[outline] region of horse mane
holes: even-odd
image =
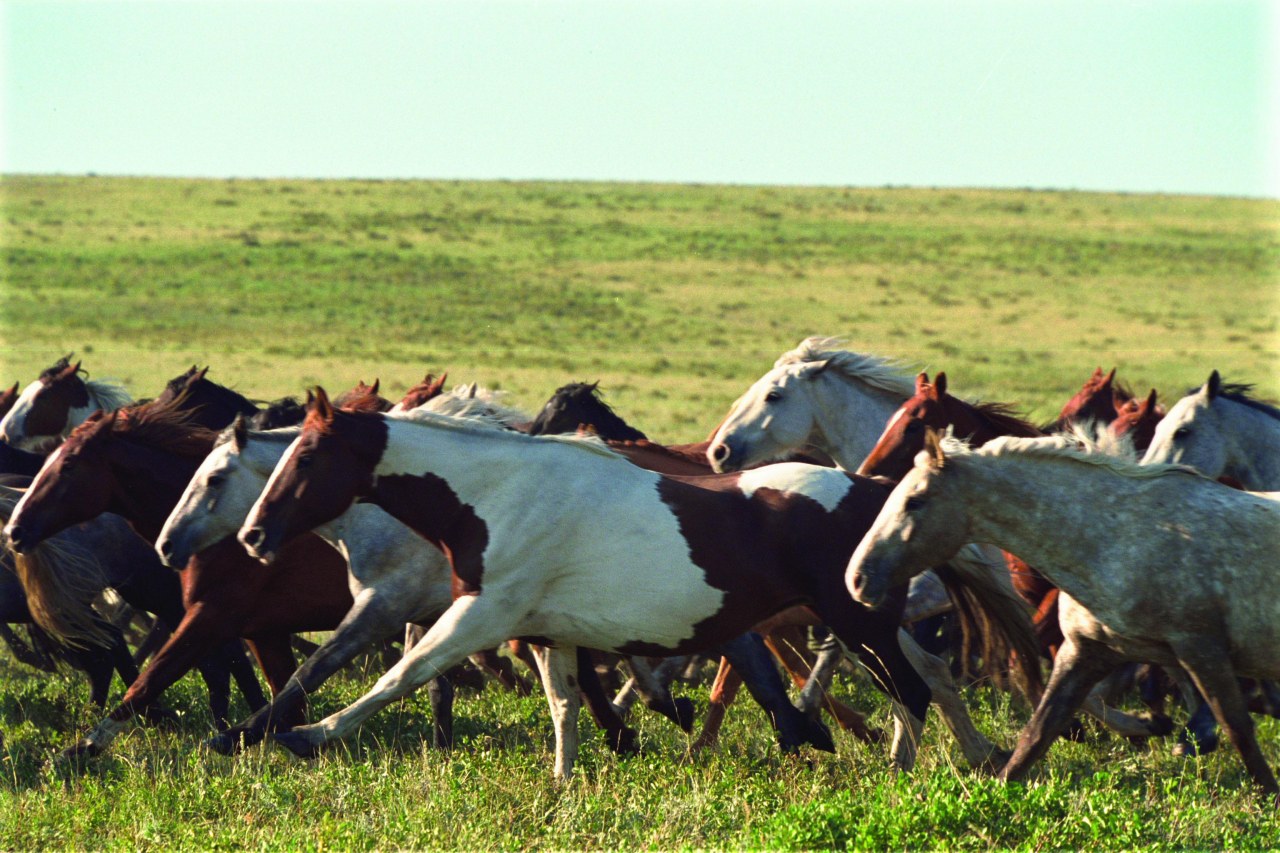
[[[89,549],[55,537],[46,540],[22,554],[14,553],[6,540],[0,542],[0,555],[10,560],[26,594],[28,608],[36,624],[63,645],[78,647],[93,645],[104,647],[110,644],[111,638],[100,619],[95,619],[91,603],[107,584],[101,565]],[[7,523],[25,490],[0,485],[0,523]]]
[[[67,371],[71,366],[70,358],[72,354],[68,354],[58,359],[54,364],[40,373],[38,379],[44,384],[48,384]],[[88,373],[81,368],[77,368],[77,373]]]
[[[528,414],[505,403],[506,393],[488,389],[473,383],[468,385],[459,385],[450,391],[441,393],[419,406],[417,410],[464,418],[486,417],[496,420],[509,430],[530,421]]]
[[[305,416],[305,409],[295,396],[286,396],[265,405],[255,414],[250,417],[248,421],[250,428],[257,430],[268,430],[282,427],[300,425]]]
[[[1222,383],[1217,396],[1227,399],[1263,413],[1280,421],[1280,409],[1274,403],[1256,398],[1250,395],[1255,385],[1242,383]],[[1198,393],[1200,388],[1189,389],[1188,394]]]
[[[1038,437],[1044,434],[1035,425],[1021,417],[1010,404],[998,402],[962,402],[969,406],[974,414],[987,423],[993,430],[1004,434],[1025,437]]]
[[[1132,479],[1152,479],[1175,474],[1189,474],[1203,479],[1199,472],[1189,466],[1173,463],[1157,463],[1141,464],[1134,453],[1116,455],[1116,448],[1124,445],[1101,441],[1093,434],[1082,429],[1073,429],[1066,432],[1038,438],[1028,438],[1007,436],[997,438],[977,449],[970,449],[967,445],[949,438],[943,438],[943,453],[960,457],[978,455],[995,458],[1009,456],[1018,456],[1054,460],[1062,460],[1092,465]]]
[[[840,375],[909,399],[915,392],[914,379],[904,373],[899,362],[890,358],[840,349],[844,341],[836,337],[812,336],[805,339],[794,349],[781,355],[775,363],[774,369],[789,365],[826,361],[829,371],[833,369]]]
[[[532,436],[525,433],[509,429],[505,423],[492,415],[481,413],[466,417],[458,417],[418,408],[402,412],[389,412],[382,415],[387,419],[406,422],[411,424],[467,434],[483,434],[493,436],[501,436],[509,440],[532,442],[553,442],[576,447],[624,462],[625,458],[611,449],[598,436],[565,434]]]
[[[217,432],[192,423],[193,412],[180,408],[184,394],[170,401],[154,400],[148,403],[122,408],[110,419],[108,428],[113,436],[144,444],[159,450],[189,457],[207,455],[218,436]],[[99,420],[90,419],[74,431],[68,441],[102,428]]]

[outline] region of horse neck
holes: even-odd
[[[953,460],[965,478],[963,499],[968,507],[970,541],[992,544],[1037,568],[1046,578],[1072,596],[1087,601],[1097,596],[1107,579],[1103,549],[1116,538],[1106,530],[1125,523],[1116,519],[1116,513],[1098,509],[1104,506],[1124,506],[1123,493],[1140,488],[1142,483],[1120,476],[1106,476],[1103,470],[1085,464],[1032,459],[1009,455],[968,460]],[[1090,531],[1089,537],[1063,536],[1061,531]]]
[[[837,466],[847,471],[856,471],[878,442],[886,423],[905,401],[906,397],[851,379],[834,378],[823,381],[822,386],[828,393],[814,395],[815,419],[816,428],[808,443],[830,456]]]
[[[1241,403],[1220,398],[1218,404],[1228,403],[1234,428],[1224,431],[1224,442],[1228,461],[1222,474],[1235,478],[1250,491],[1280,491],[1280,419]]]
[[[125,448],[122,442],[111,462],[117,485],[112,490],[112,511],[124,517],[139,534],[154,543],[173,508],[177,505],[201,460],[134,443]]]

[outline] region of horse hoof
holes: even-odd
[[[1172,719],[1166,715],[1161,714],[1152,716],[1150,723],[1151,732],[1152,736],[1161,737],[1171,734],[1174,730],[1174,725]]]
[[[983,762],[976,768],[988,775],[995,777],[999,775],[1012,756],[1012,751],[999,748],[994,748]]]
[[[611,735],[606,736],[610,749],[616,754],[625,758],[639,754],[638,737],[636,731],[628,727],[624,727]]]
[[[304,734],[298,731],[276,732],[271,736],[275,742],[283,746],[295,755],[301,758],[315,758],[319,753],[319,747],[311,742]]]
[[[1199,738],[1189,733],[1184,733],[1173,747],[1173,753],[1176,757],[1195,758],[1216,751],[1219,745],[1219,738],[1212,734]]]
[[[175,725],[179,723],[179,717],[175,712],[165,707],[153,704],[144,708],[140,715],[145,722],[155,725]]]
[[[695,710],[693,702],[689,699],[684,697],[674,699],[674,704],[676,715],[675,721],[682,731],[688,734],[692,732],[693,725],[695,717]]]
[[[817,750],[834,753],[836,749],[833,738],[829,729],[825,724],[818,720],[810,720],[805,741]]]
[[[81,740],[75,745],[64,750],[58,756],[60,761],[76,764],[102,755],[103,749],[91,740],[86,738]]]

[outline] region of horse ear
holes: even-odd
[[[195,366],[193,366],[193,372],[195,372],[195,381],[199,381],[204,379],[207,373],[210,368],[207,366],[201,370],[196,370]]]
[[[1113,384],[1117,368],[1113,367],[1109,373],[1105,377],[1103,384],[1108,386]]]
[[[806,374],[807,378],[812,379],[816,378],[822,374],[828,367],[830,363],[830,359],[810,363],[810,367]]]
[[[237,452],[243,452],[247,442],[247,425],[243,414],[237,414],[232,425],[232,436],[233,444]]]
[[[303,404],[305,408],[310,408],[313,404],[315,399],[315,395],[311,389],[308,388],[306,398],[304,404]]]
[[[915,392],[918,394],[922,393],[927,386],[929,386],[930,382],[927,372],[921,371],[915,378]]]
[[[375,380],[371,387],[369,392],[371,396],[376,396],[378,393],[380,385],[380,378],[376,377],[375,376]]]
[[[327,422],[334,420],[334,408],[325,390],[320,386],[316,386],[315,390],[314,409],[321,419]]]
[[[939,372],[936,376],[933,384],[936,397],[940,398],[946,394],[947,381],[945,372]]]
[[[945,456],[941,444],[941,433],[932,428],[926,428],[925,439],[925,448],[924,452],[928,455],[928,463],[930,468],[942,468],[945,463]]]
[[[1221,378],[1219,373],[1215,368],[1212,372],[1203,389],[1207,395],[1208,399],[1213,400],[1218,396],[1221,390]]]
[[[441,374],[438,380],[434,380],[429,373],[426,379],[429,383],[428,393],[430,397],[439,396],[443,391],[448,374],[446,372]]]
[[[1157,390],[1152,387],[1145,402],[1145,406],[1148,411],[1155,411],[1157,408]]]

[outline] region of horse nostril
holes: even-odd
[[[5,534],[11,547],[16,551],[20,552],[22,543],[25,533],[21,527],[13,526],[6,529]]]
[[[255,548],[262,544],[265,538],[265,531],[260,527],[254,527],[246,530],[243,535],[242,542],[251,548]]]
[[[865,586],[866,576],[861,573],[855,573],[853,580],[853,587],[856,592],[861,592]]]
[[[728,459],[731,453],[730,447],[726,443],[722,443],[716,446],[713,451],[715,461],[722,463]]]

